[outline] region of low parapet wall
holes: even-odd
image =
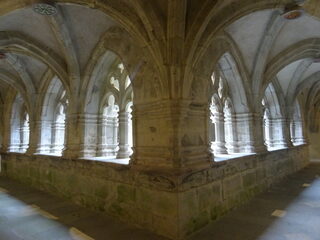
[[[33,186],[39,189],[70,199],[78,204],[104,212],[126,222],[149,230],[172,239],[182,239],[198,230],[236,206],[245,202],[257,193],[262,191],[280,179],[305,167],[308,163],[308,148],[305,144],[297,147],[242,157],[214,163],[212,167],[198,171],[180,174],[166,173],[159,171],[138,171],[127,165],[122,165],[89,160],[72,160],[51,156],[37,155],[31,156],[15,153],[2,154],[2,170],[1,174]]]

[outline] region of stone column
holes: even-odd
[[[208,116],[208,119],[209,123],[208,121],[209,135],[209,140],[210,148],[212,151],[212,153],[214,149],[215,135],[215,126],[213,122],[213,115],[210,110],[210,116]]]
[[[20,150],[18,151],[25,153],[28,148],[29,144],[29,134],[30,136],[29,126],[27,125],[23,125],[20,130]]]
[[[30,120],[29,123],[30,134],[29,139],[29,146],[26,152],[26,154],[31,155],[38,153],[40,153],[41,149],[41,140],[40,138],[42,133],[41,128],[42,121],[38,121]]]
[[[227,154],[226,144],[225,139],[225,130],[224,115],[221,113],[217,112],[213,112],[213,118],[212,120],[214,124],[215,128],[215,135],[214,150],[214,154]]]
[[[263,122],[261,114],[243,113],[241,114],[237,114],[236,118],[237,124],[237,132],[239,144],[240,152],[245,153],[258,153],[267,151],[266,147],[264,143],[263,130]]]
[[[263,118],[263,122],[264,134],[265,145],[266,145],[268,149],[273,148],[273,133],[272,135],[273,129],[273,124],[271,120],[272,119],[267,118]]]
[[[33,154],[31,153],[42,154],[46,154],[50,153],[52,146],[52,140],[51,142],[52,136],[52,121],[50,120],[43,120],[41,121],[37,121],[34,126],[31,130],[31,144],[29,148],[28,153]],[[37,132],[38,136],[34,135],[33,131],[37,131],[34,133],[36,134]],[[36,148],[34,147],[37,146]]]
[[[99,120],[99,135],[98,152],[98,156],[115,156],[117,155],[118,145],[118,124],[117,117],[111,117],[102,116]]]
[[[129,123],[131,120],[131,114],[123,110],[119,112],[119,148],[117,156],[117,158],[129,158],[130,154],[131,156],[132,150],[130,149],[129,140]]]
[[[98,133],[99,129],[99,123],[98,116],[95,114],[85,114],[79,116],[79,128],[83,129],[83,134],[84,134],[81,138],[81,143],[79,157],[95,157],[97,154],[98,139],[99,137]]]
[[[9,143],[8,152],[19,152],[20,150],[21,139],[20,138],[20,128],[18,126],[15,128],[14,129],[12,125],[10,129],[11,130],[10,135]]]
[[[305,139],[303,135],[303,123],[301,119],[294,119],[291,124],[291,131],[292,135],[291,138],[293,145],[299,145],[304,144],[306,143]]]
[[[209,108],[207,103],[201,104],[193,104],[188,100],[165,100],[148,103],[133,104],[133,123],[134,139],[133,143],[134,154],[132,155],[130,164],[137,168],[156,169],[158,170],[163,169],[175,171],[182,171],[210,167],[213,163],[213,155],[210,149],[208,123]]]
[[[66,132],[65,147],[63,151],[62,156],[65,158],[72,159],[76,159],[80,157],[82,157],[81,154],[81,149],[84,129],[81,128],[79,123],[81,116],[78,114],[72,113],[68,113],[70,114],[66,114],[65,130]]]
[[[236,117],[230,114],[225,114],[224,121],[225,119],[225,128],[226,144],[227,152],[230,154],[234,153],[238,153],[239,151],[238,141],[237,137],[236,124]]]
[[[286,138],[286,127],[287,129],[286,123],[286,119],[282,118],[277,118],[275,119],[270,119],[269,122],[270,128],[272,132],[272,136],[270,139],[270,144],[269,142],[270,147],[275,149],[280,148],[286,148],[292,145],[289,143],[291,142],[290,140]]]
[[[65,124],[62,122],[55,122],[52,127],[52,134],[53,132],[52,140],[52,144],[51,148],[50,153],[57,155],[61,155],[62,151],[64,147],[65,131]]]

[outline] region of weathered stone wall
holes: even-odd
[[[272,184],[284,177],[299,170],[308,164],[308,149],[306,145],[301,146],[288,149],[284,149],[257,155],[251,155],[216,163],[214,167],[187,175],[183,176],[179,184],[179,231],[182,237],[188,235],[202,228],[210,222],[215,220],[229,210],[245,202],[258,193],[266,189]]]
[[[106,213],[127,222],[147,229],[172,239],[181,239],[197,231],[229,210],[251,198],[255,194],[260,192],[279,179],[304,167],[308,162],[308,149],[305,145],[288,149],[280,150],[268,153],[243,157],[215,163],[212,168],[183,174],[155,172],[143,172],[133,169],[129,166],[88,160],[71,160],[58,157],[41,155],[31,156],[16,153],[2,154],[2,174],[48,192],[70,199],[77,203]]]
[[[316,160],[320,160],[320,144],[319,140],[320,134],[319,132],[309,132],[309,139],[310,143],[309,145],[310,159]]]
[[[128,166],[89,160],[70,160],[59,157],[39,155],[29,156],[23,154],[13,153],[2,154],[2,174],[37,188],[60,196],[64,198],[70,199],[74,202],[93,209],[105,212],[109,215],[115,216],[121,220],[150,230],[159,234],[173,238],[177,235],[178,227],[174,228],[177,224],[177,203],[176,184],[161,175],[153,174],[147,174],[131,170]]]

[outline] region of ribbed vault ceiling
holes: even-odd
[[[44,16],[34,12],[32,1],[25,1],[25,7],[14,10],[14,1],[0,1],[1,14],[0,19],[0,50],[6,54],[6,58],[0,60],[0,73],[1,94],[5,93],[8,86],[8,77],[14,83],[30,93],[36,92],[45,73],[49,70],[55,72],[44,59],[39,57],[30,47],[26,47],[25,42],[33,44],[46,52],[66,72],[83,74],[94,49],[106,31],[115,26],[123,26],[141,45],[149,43],[150,55],[162,62],[170,62],[170,47],[179,48],[180,45],[171,40],[170,31],[174,32],[181,31],[180,37],[185,37],[186,48],[183,54],[191,54],[191,49],[197,49],[213,31],[214,26],[224,26],[222,30],[232,38],[241,55],[245,67],[251,78],[253,89],[262,87],[262,84],[254,84],[260,81],[266,83],[278,80],[285,97],[289,90],[296,93],[298,87],[304,86],[309,88],[316,84],[319,79],[310,80],[311,76],[315,76],[319,71],[320,64],[316,62],[320,52],[316,50],[309,56],[305,56],[288,62],[279,68],[275,73],[270,75],[270,79],[263,79],[268,66],[272,70],[275,61],[285,55],[289,48],[309,39],[320,39],[320,22],[318,17],[320,12],[320,5],[317,0],[311,0],[304,3],[305,12],[300,18],[293,20],[287,20],[281,17],[285,3],[294,1],[270,1],[254,12],[246,13],[248,7],[244,7],[237,16],[235,5],[210,1],[199,1],[193,0],[185,1],[186,7],[186,13],[170,12],[170,7],[180,7],[171,5],[166,1],[123,1],[109,1],[110,5],[101,8],[104,12],[95,8],[65,3],[68,1],[57,1],[58,13],[56,17]],[[170,29],[170,23],[181,20],[179,14],[185,14],[185,25],[181,22],[178,29]],[[214,16],[219,16],[218,11],[229,9],[229,16],[217,20]],[[257,7],[261,1],[246,1],[248,6],[251,4],[253,9]],[[202,31],[202,35],[190,37],[196,31]],[[96,7],[99,3],[92,3],[91,7]],[[315,42],[314,49],[320,48]],[[310,79],[309,84],[301,84]],[[17,42],[24,43],[18,46]],[[167,46],[164,41],[169,42]],[[245,12],[244,16],[240,15]]]

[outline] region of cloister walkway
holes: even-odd
[[[266,192],[259,195],[246,204],[232,211],[190,238],[192,240],[320,240],[320,163],[313,162],[306,168],[297,173],[292,175],[275,185]],[[86,240],[94,239],[99,240],[164,240],[164,238],[155,235],[146,231],[133,228],[96,212],[78,206],[68,201],[60,199],[11,180],[4,178],[0,178],[0,240],[51,240],[55,239],[64,240],[69,240],[73,239]]]
[[[258,195],[249,202],[226,215],[213,224],[209,225],[200,232],[192,237],[192,240],[287,240],[320,240],[320,162],[314,161],[306,168],[288,177],[279,183],[273,186],[268,191]]]

